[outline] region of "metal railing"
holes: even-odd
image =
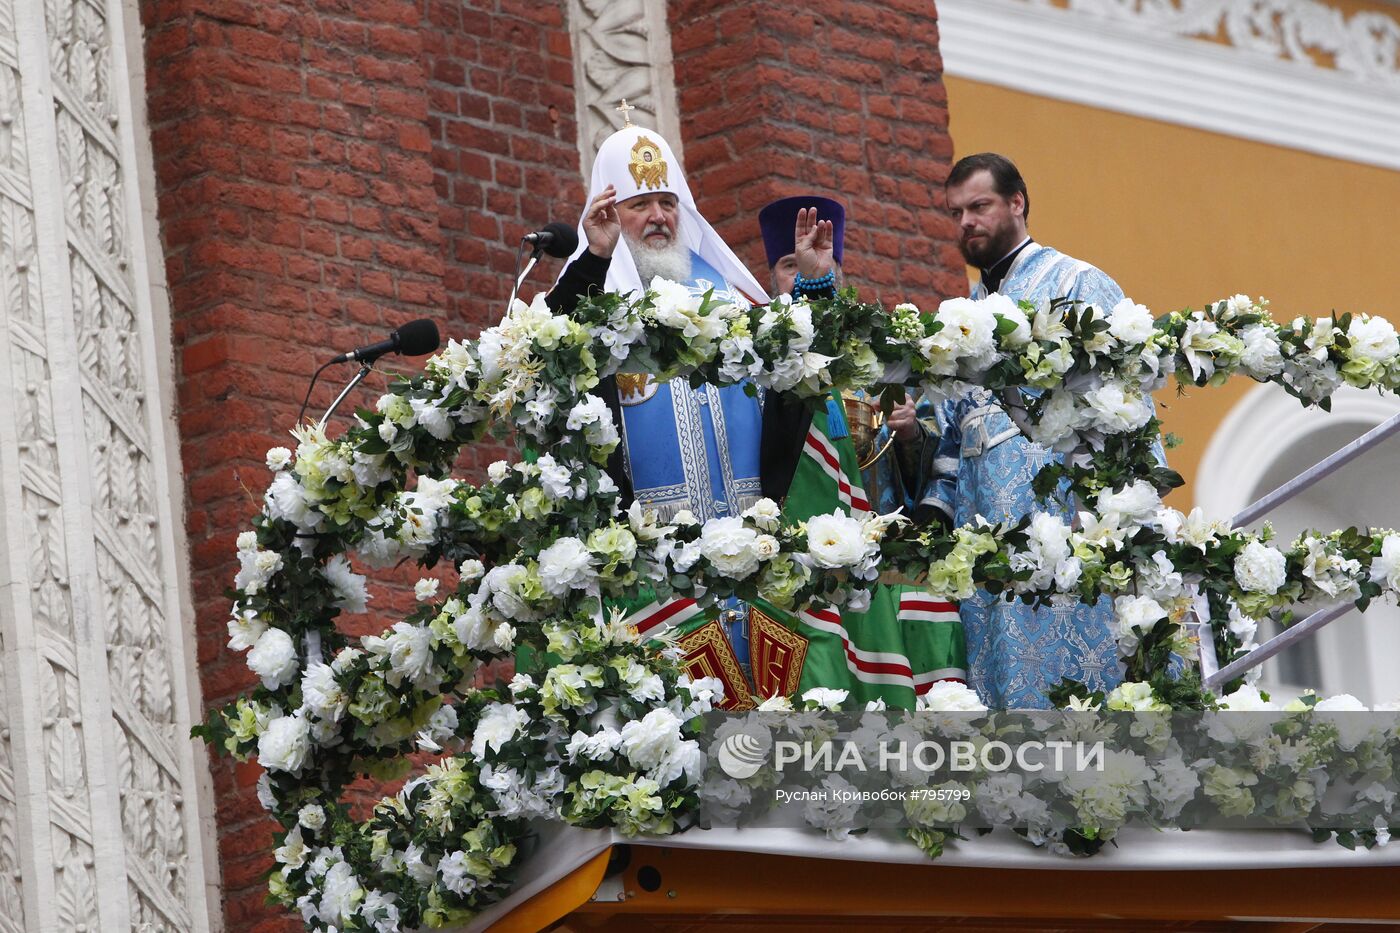
[[[1194,608],[1198,636],[1201,642],[1201,673],[1206,686],[1214,690],[1265,662],[1290,645],[1313,635],[1354,607],[1351,602],[1342,602],[1322,608],[1222,668],[1217,668],[1213,631],[1205,601],[1201,597]],[[1393,436],[1400,434],[1400,414],[1397,414],[1278,487],[1244,509],[1231,519],[1233,527],[1242,527],[1256,520]]]

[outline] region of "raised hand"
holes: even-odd
[[[616,206],[616,191],[614,186],[608,185],[589,205],[584,215],[582,223],[590,252],[601,258],[611,258],[622,229]]]
[[[828,220],[819,220],[817,208],[805,208],[798,211],[795,228],[795,256],[800,274],[806,279],[818,279],[834,268],[833,249],[833,223]]]

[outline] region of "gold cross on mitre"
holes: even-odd
[[[626,99],[622,97],[621,105],[614,109],[623,115],[624,122],[624,128],[628,128],[632,126],[629,115],[630,111],[637,109],[636,107],[628,105]]]

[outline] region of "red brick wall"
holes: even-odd
[[[227,587],[235,574],[234,537],[259,507],[265,449],[285,443],[308,379],[318,362],[420,315],[437,319],[445,337],[471,335],[502,312],[520,234],[552,220],[574,221],[581,206],[571,60],[562,0],[141,0],[160,226],[173,314],[180,428],[201,682],[207,707],[221,706],[253,682],[241,656],[226,651]],[[846,268],[868,294],[926,301],[964,289],[949,223],[935,212],[950,150],[933,19],[927,0],[865,5],[684,1],[671,8],[688,167],[702,207],[757,270],[763,264],[753,214],[769,198],[815,187],[846,199],[851,215]],[[212,758],[226,914],[229,930],[296,929],[299,924],[263,905],[272,831],[254,796],[259,767]],[[462,458],[468,477],[505,450],[484,443]],[[324,408],[347,372],[331,373],[312,401]],[[533,275],[526,296],[551,281],[559,266],[552,261]],[[379,593],[386,614],[404,605],[402,589]],[[368,404],[382,378],[353,400]]]
[[[562,0],[531,3],[507,0],[143,0],[150,115],[162,242],[172,306],[188,534],[202,687],[207,707],[219,707],[253,683],[242,657],[225,650],[228,601],[222,594],[236,573],[233,539],[254,513],[268,476],[262,461],[267,447],[285,444],[311,373],[320,361],[417,317],[433,317],[447,337],[464,336],[501,312],[515,253],[503,244],[555,217],[574,218],[582,197],[574,138],[570,56]],[[227,926],[231,930],[297,929],[301,925],[263,905],[273,824],[264,817],[253,792],[260,768],[212,757]],[[313,410],[324,409],[348,372],[331,372],[313,398]],[[502,448],[483,445],[463,459],[468,474],[501,454]],[[403,608],[402,590],[380,594],[383,609]],[[384,383],[381,378],[353,400],[367,405]],[[546,285],[558,267],[551,264],[531,280]]]
[[[672,0],[669,10],[687,177],[701,209],[753,270],[767,269],[755,214],[770,199],[801,193],[821,193],[843,201],[847,211],[844,271],[864,297],[888,302],[912,300],[929,309],[941,298],[968,293],[964,265],[956,247],[957,228],[943,211],[942,183],[950,168],[952,151],[933,0],[888,0],[878,3],[851,3],[840,0]]]

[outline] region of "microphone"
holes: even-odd
[[[522,242],[529,243],[551,256],[558,258],[568,258],[577,248],[579,242],[576,229],[560,222],[551,222],[539,231],[523,236]]]
[[[328,362],[332,364],[353,361],[367,364],[390,352],[408,356],[420,356],[435,351],[440,345],[439,331],[435,323],[428,319],[420,319],[408,323],[392,332],[388,339],[341,354]]]

